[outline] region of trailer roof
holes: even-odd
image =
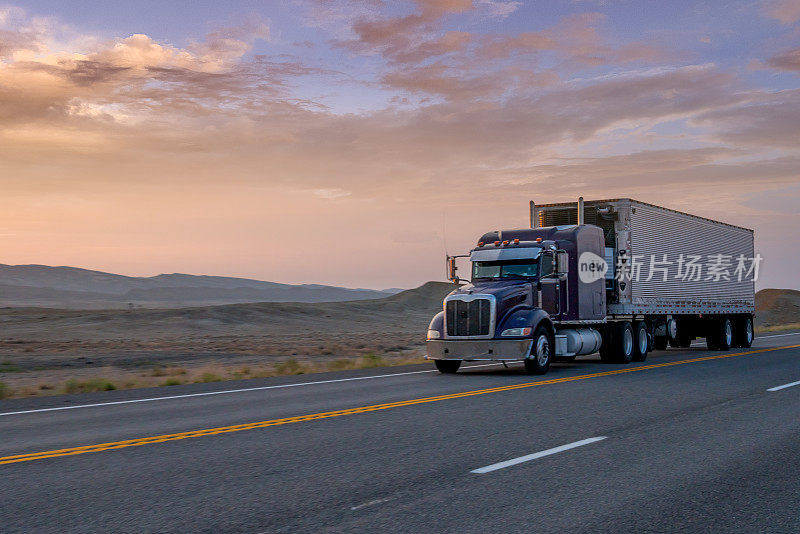
[[[626,201],[637,204],[644,205],[661,209],[707,221],[751,232],[755,230],[743,227],[708,218],[680,211],[644,202],[629,198],[618,198],[614,199],[585,200],[583,204],[599,204],[621,202]],[[564,203],[535,204],[535,208],[562,207],[575,207],[577,210],[577,202],[562,202]]]

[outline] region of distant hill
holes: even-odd
[[[394,289],[384,291],[347,288],[314,284],[292,285],[241,278],[182,274],[163,274],[151,277],[132,277],[72,267],[56,267],[40,265],[0,265],[0,306],[20,306],[77,309],[126,308],[130,306],[150,308],[168,308],[262,302],[331,302],[383,298],[398,291]]]
[[[757,292],[756,297],[756,324],[759,326],[772,326],[786,324],[800,323],[800,291],[789,289],[765,289]]]
[[[154,350],[162,350],[202,353],[219,350],[227,352],[253,351],[262,352],[273,347],[291,351],[303,346],[306,353],[313,354],[333,343],[345,346],[368,342],[374,345],[388,343],[399,335],[407,342],[424,340],[425,329],[433,316],[442,309],[442,299],[457,286],[442,282],[429,282],[419,287],[382,298],[335,302],[306,303],[266,302],[175,308],[122,310],[118,309],[97,309],[91,310],[26,308],[0,308],[0,322],[3,334],[0,338],[0,353],[7,356],[18,349],[24,352],[13,359],[19,364],[22,356],[51,360],[52,354],[75,353],[85,357],[87,353],[104,354],[110,357],[120,351],[139,350],[151,357]]]

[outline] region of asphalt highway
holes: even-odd
[[[712,353],[701,347],[651,353],[646,362],[628,365],[603,364],[591,356],[570,364],[555,364],[545,377],[526,376],[518,366],[483,365],[464,368],[455,375],[440,375],[428,365],[45,398],[0,401],[0,532],[415,532],[800,532],[800,332],[759,337],[751,348]]]

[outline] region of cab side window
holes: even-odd
[[[543,253],[540,259],[540,277],[545,277],[551,275],[553,272],[553,263],[554,265],[553,255],[549,253]]]

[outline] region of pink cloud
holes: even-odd
[[[800,2],[797,0],[765,0],[764,7],[767,15],[787,25],[792,24],[800,20]]]
[[[787,71],[800,71],[800,48],[795,48],[781,53],[768,59],[767,64],[775,69]]]

